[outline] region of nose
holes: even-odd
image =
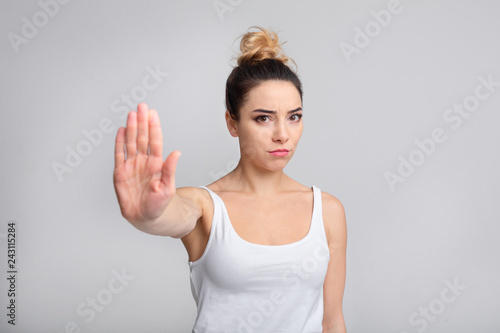
[[[285,121],[282,122],[277,122],[274,129],[273,136],[273,141],[277,141],[283,143],[287,141],[288,141],[289,137],[288,129]]]

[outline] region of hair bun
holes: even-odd
[[[273,59],[279,60],[286,64],[290,58],[285,55],[281,47],[285,42],[279,45],[278,36],[274,31],[256,26],[253,26],[249,28],[256,28],[260,30],[255,32],[248,32],[243,35],[240,45],[241,54],[237,60],[237,65],[248,64],[270,58]]]

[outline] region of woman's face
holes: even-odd
[[[240,110],[240,122],[234,122],[226,110],[226,118],[231,135],[239,138],[241,155],[244,162],[248,161],[268,170],[273,171],[283,169],[294,154],[303,130],[302,113],[302,105],[299,92],[291,82],[268,80],[255,87],[248,93],[246,102]],[[280,155],[269,153],[278,149],[284,149],[289,150],[287,154]]]

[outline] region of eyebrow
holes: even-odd
[[[261,109],[257,109],[252,112],[261,112],[271,114],[276,114],[277,112],[277,111]],[[302,109],[302,107],[299,107],[293,110],[288,111],[287,114],[299,111],[303,110]]]

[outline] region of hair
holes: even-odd
[[[301,82],[298,77],[286,63],[291,60],[298,67],[293,59],[286,56],[281,47],[284,43],[279,44],[277,35],[274,31],[255,26],[249,28],[256,28],[260,30],[255,32],[247,32],[239,37],[243,36],[240,45],[241,53],[237,59],[237,66],[234,67],[227,80],[226,85],[226,108],[229,112],[232,119],[239,122],[240,116],[240,109],[247,100],[248,94],[251,89],[268,80],[285,81],[291,82],[297,88],[302,102],[302,95],[303,95]]]

